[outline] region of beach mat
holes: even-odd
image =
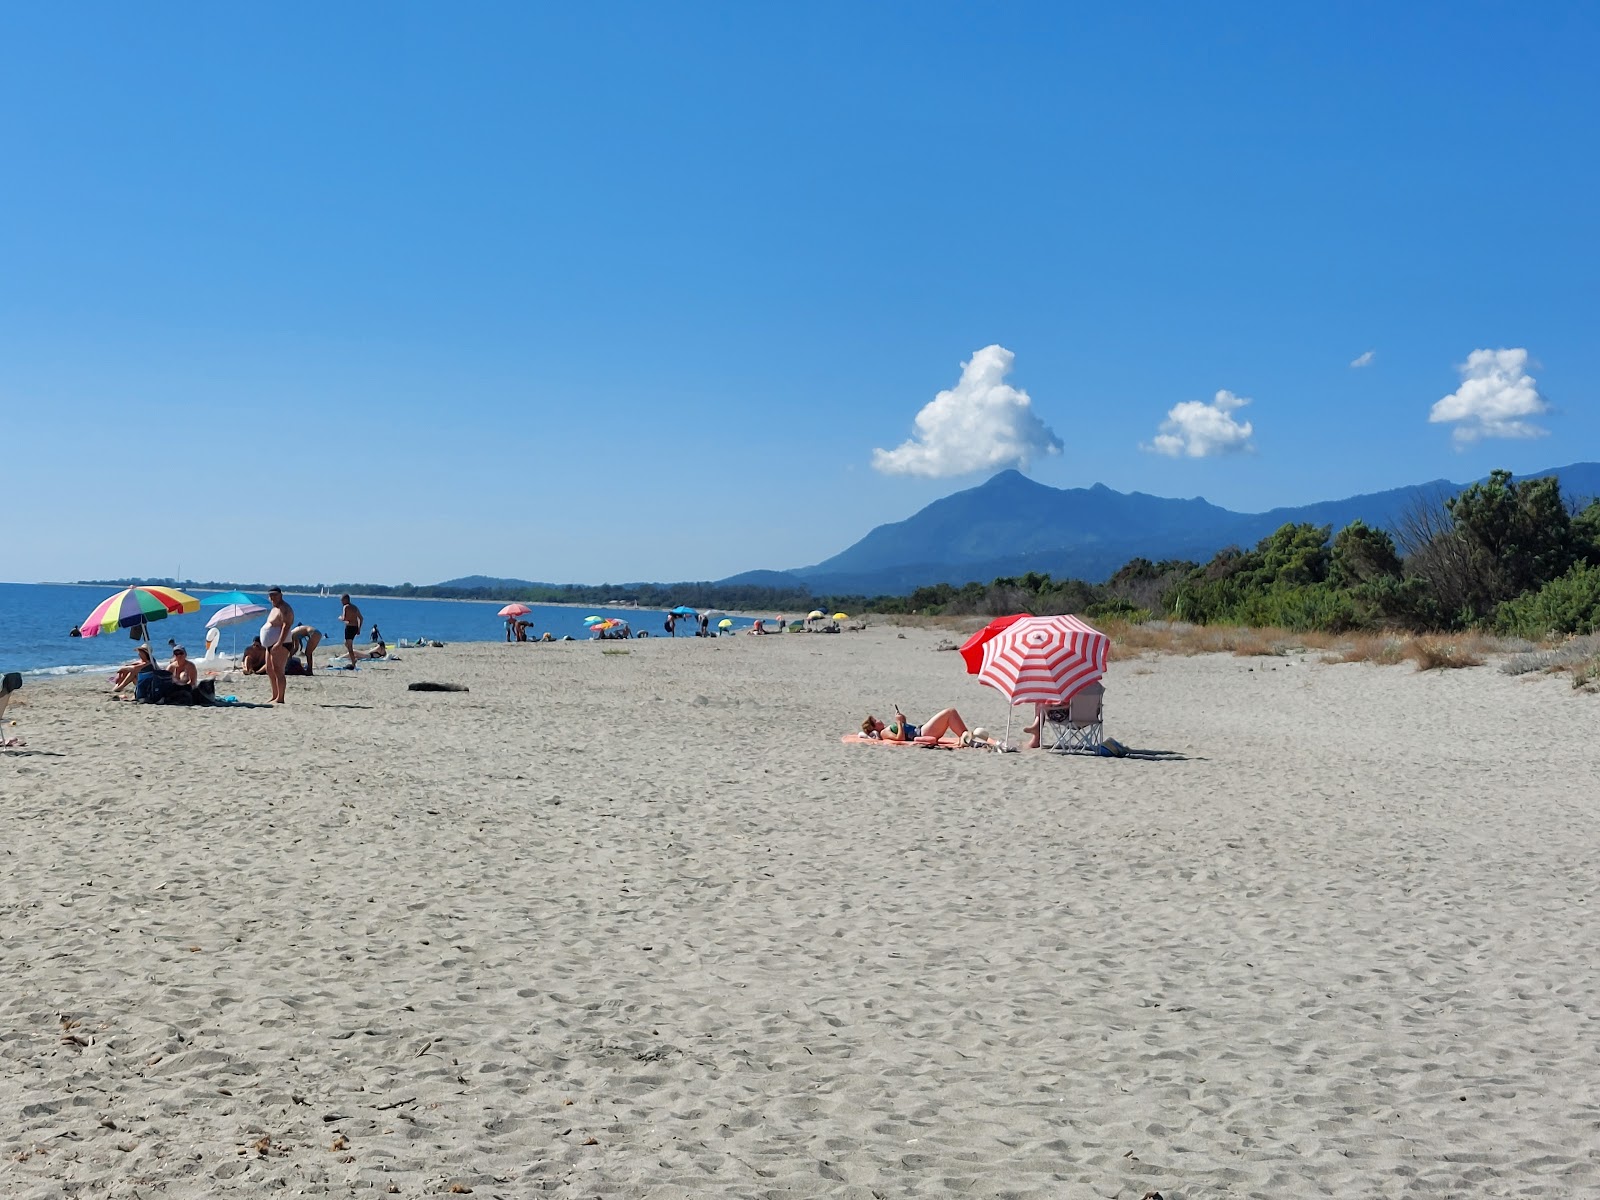
[[[965,748],[958,741],[944,740],[935,741],[919,739],[907,742],[888,739],[868,738],[858,732],[841,736],[841,743],[848,745],[885,746],[895,747],[957,749]]]

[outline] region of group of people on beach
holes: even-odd
[[[266,620],[242,656],[241,669],[245,675],[264,675],[268,678],[271,704],[285,704],[288,675],[314,675],[316,651],[326,636],[312,625],[296,623],[294,610],[277,586],[268,591],[269,610]],[[113,692],[119,693],[133,687],[135,698],[167,703],[208,703],[210,691],[200,685],[197,666],[175,639],[169,639],[171,659],[164,667],[157,662],[148,646],[139,647],[135,660],[119,668],[112,679]],[[355,670],[358,659],[379,659],[387,657],[387,646],[377,625],[373,623],[369,648],[358,650],[355,644],[364,627],[363,615],[347,593],[340,597],[342,631],[348,669]]]

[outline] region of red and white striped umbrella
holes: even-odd
[[[983,647],[983,664],[977,673],[978,681],[1003,693],[1013,705],[1027,703],[1060,704],[1088,684],[1100,678],[1105,670],[1110,644],[1109,637],[1073,615],[1020,618],[993,636]]]

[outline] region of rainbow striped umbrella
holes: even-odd
[[[200,600],[173,588],[158,586],[130,587],[110,597],[97,606],[80,626],[83,637],[91,637],[125,628],[140,627],[173,614],[192,613],[200,609]]]

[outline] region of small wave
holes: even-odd
[[[37,668],[21,671],[23,677],[51,677],[115,672],[121,664],[112,664],[108,665],[66,665]]]

